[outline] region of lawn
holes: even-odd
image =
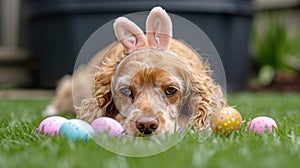
[[[300,165],[300,94],[262,93],[235,93],[228,96],[229,103],[235,106],[241,113],[245,122],[257,116],[264,115],[269,116],[275,119],[278,125],[278,129],[273,135],[256,135],[248,132],[245,123],[239,132],[236,132],[228,137],[213,135],[203,142],[192,132],[187,134],[186,136],[179,144],[167,151],[150,157],[138,158],[120,156],[105,150],[91,140],[85,143],[80,141],[76,142],[72,142],[60,137],[46,137],[37,133],[37,129],[38,125],[43,118],[39,114],[51,100],[47,99],[39,100],[0,100],[0,167],[6,168],[15,167],[28,167],[32,168],[37,167],[62,167],[66,168],[71,167],[101,167],[110,168],[123,167],[121,168],[136,167],[150,168],[157,167],[252,167],[296,167]]]

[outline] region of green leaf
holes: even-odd
[[[270,85],[273,80],[274,80],[275,74],[275,69],[270,65],[265,65],[261,67],[259,71],[258,78],[259,83],[262,85]]]

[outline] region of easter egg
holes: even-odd
[[[252,119],[248,125],[248,128],[250,132],[254,132],[259,134],[263,134],[264,133],[268,130],[268,134],[272,133],[273,130],[274,132],[274,128],[277,128],[277,124],[276,123],[272,118],[264,116],[259,116],[261,117],[257,117],[253,119]]]
[[[86,141],[90,139],[93,136],[94,132],[92,127],[86,122],[82,120],[76,119],[72,119],[65,122],[65,123],[61,125],[59,132],[59,135],[73,141],[80,140]]]
[[[95,131],[95,132],[100,133],[105,131],[107,132],[109,136],[113,136],[117,137],[121,135],[124,130],[120,123],[117,121],[111,118],[107,117],[102,117],[95,119],[91,124],[91,125]]]
[[[45,119],[39,124],[38,131],[39,133],[43,133],[44,135],[57,136],[59,134],[59,130],[62,124],[67,121],[67,119],[63,117],[59,116],[52,116]]]
[[[231,107],[225,107],[220,110],[216,112],[212,115],[210,124],[214,131],[218,134],[224,134],[229,135],[232,131],[237,130],[241,127],[242,122],[242,118],[240,114],[235,108]]]

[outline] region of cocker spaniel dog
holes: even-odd
[[[77,118],[90,122],[99,117],[104,116],[113,118],[120,122],[128,134],[135,136],[142,134],[151,135],[153,134],[172,133],[182,127],[194,127],[200,131],[204,129],[210,129],[210,118],[213,113],[227,105],[220,86],[212,80],[210,67],[198,55],[196,51],[180,40],[172,38],[172,23],[168,14],[161,7],[156,7],[151,10],[146,22],[146,34],[136,24],[124,17],[115,20],[114,29],[116,36],[119,41],[110,45],[94,57],[89,65],[80,68],[73,74],[74,92],[72,92],[72,77],[66,77],[62,80],[57,90],[57,95],[52,104],[48,107],[44,113],[46,115],[50,115],[62,113],[66,111],[74,111],[73,107],[72,94],[75,94],[79,101],[75,97],[76,111]],[[88,75],[92,73],[92,78]]]

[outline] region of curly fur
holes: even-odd
[[[208,64],[200,60],[196,52],[181,41],[173,39],[171,43],[170,50],[181,58],[183,63],[187,65],[192,73],[191,76],[191,89],[190,102],[193,114],[189,119],[189,125],[198,129],[199,131],[203,129],[210,128],[209,125],[211,114],[224,106],[227,106],[220,86],[215,83],[211,76],[211,71]],[[91,122],[98,117],[103,116],[107,116],[118,119],[118,111],[112,99],[112,94],[111,87],[114,73],[118,65],[127,55],[123,46],[119,43],[114,43],[103,55],[97,56],[102,58],[97,66],[98,66],[98,70],[95,74],[93,89],[93,94],[94,98],[84,100],[78,112],[77,117],[86,121]]]

